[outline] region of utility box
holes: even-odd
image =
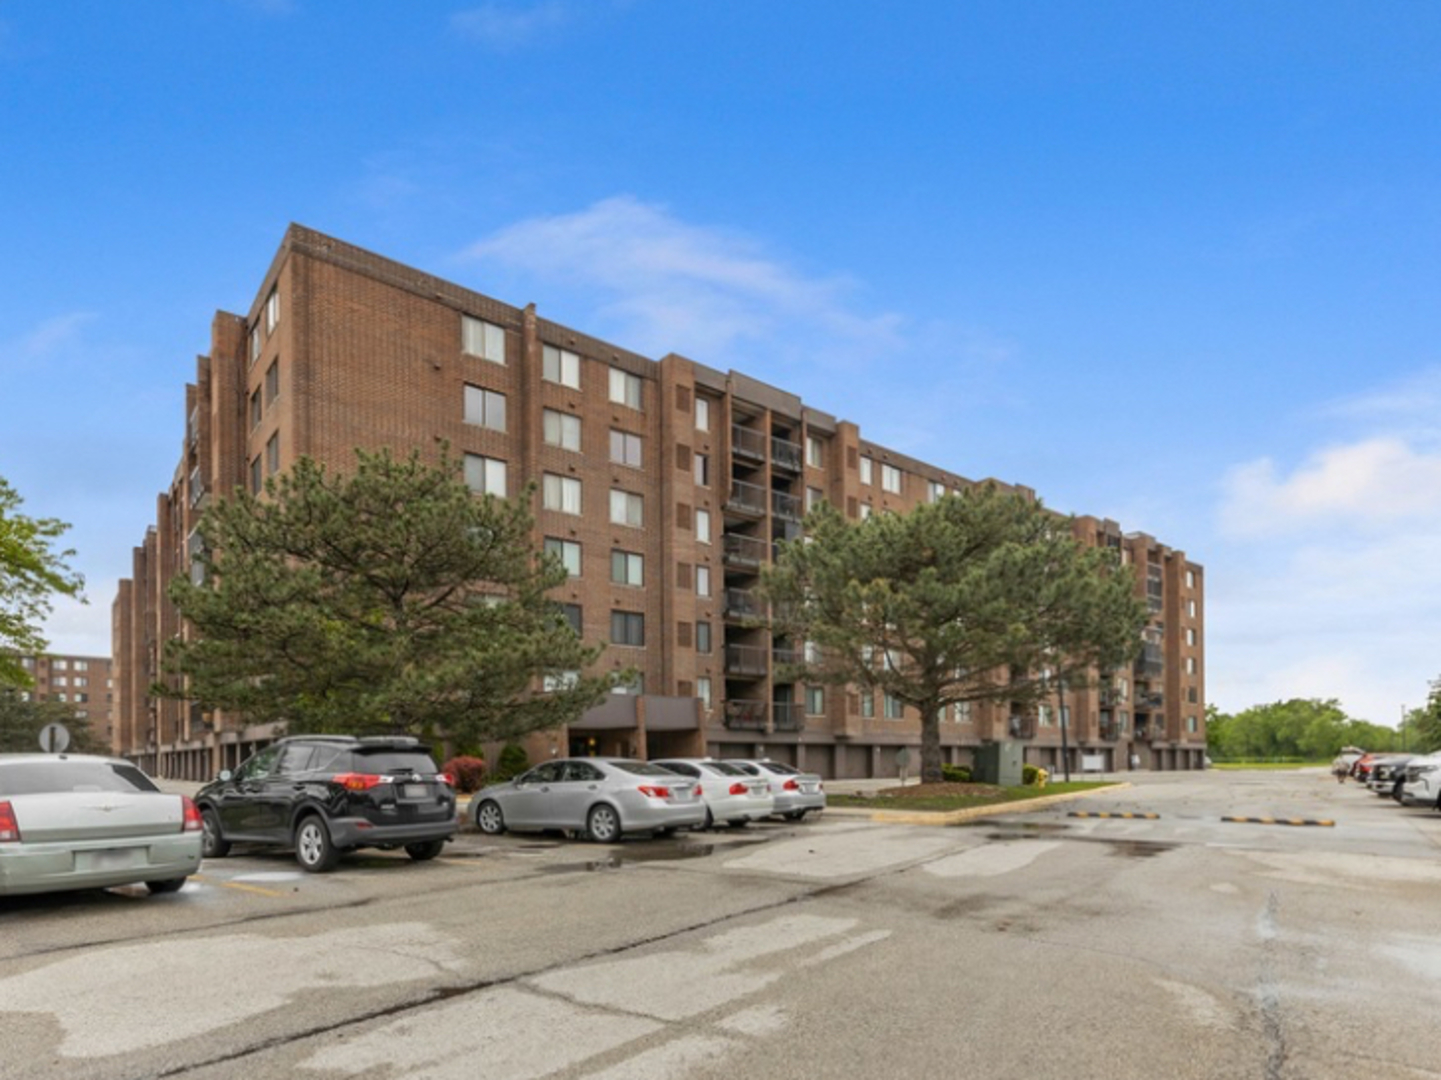
[[[1023,744],[1016,742],[1007,741],[986,743],[979,747],[975,755],[975,779],[979,782],[1006,787],[1022,786],[1023,778]]]

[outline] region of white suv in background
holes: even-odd
[[[1441,751],[1413,758],[1406,764],[1406,778],[1401,794],[1401,802],[1408,806],[1422,806],[1441,809]]]

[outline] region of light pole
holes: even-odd
[[[1064,700],[1064,679],[1058,679],[1058,697],[1059,719],[1061,731],[1063,776],[1066,783],[1070,783],[1070,771],[1068,737],[1067,709]]]

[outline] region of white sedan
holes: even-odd
[[[186,796],[164,793],[138,768],[126,760],[87,755],[0,754],[0,896],[109,887],[143,882],[151,893],[177,892],[201,863],[202,819],[194,803]]]
[[[656,759],[652,763],[677,774],[697,779],[707,811],[704,827],[709,828],[721,822],[733,827],[741,827],[770,816],[775,812],[775,802],[768,779],[749,775],[735,765],[707,758]]]

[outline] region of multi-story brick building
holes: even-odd
[[[67,706],[76,717],[85,721],[94,737],[119,749],[113,719],[115,709],[110,657],[49,654],[19,656],[20,663],[34,682],[31,689],[19,691],[29,699],[54,702]]]
[[[147,695],[160,670],[162,642],[184,630],[164,591],[172,575],[187,572],[196,523],[206,500],[243,484],[254,490],[303,455],[344,469],[356,447],[459,452],[472,488],[513,496],[535,480],[538,541],[561,556],[572,576],[556,596],[587,639],[609,641],[602,664],[639,669],[641,682],[560,731],[533,738],[532,753],[770,755],[834,776],[893,775],[898,749],[919,744],[919,720],[892,702],[785,682],[779,676],[790,647],[755,625],[757,578],[777,539],[796,536],[807,506],[826,498],[854,520],[877,511],[903,511],[972,482],[863,439],[859,429],[747,375],[716,370],[678,355],[651,360],[517,308],[301,227],[291,226],[247,315],[217,313],[195,383],[187,388],[185,440],[180,463],[113,607],[119,741],[125,751],[165,774],[204,777],[275,734]],[[1133,563],[1154,615],[1142,661],[1109,698],[1084,690],[1026,719],[982,704],[947,717],[942,735],[947,759],[964,763],[983,741],[1021,737],[1031,762],[1056,764],[1065,724],[1074,767],[1198,767],[1204,750],[1202,572],[1181,553],[1110,522],[1080,517],[1076,527],[1087,542],[1116,546]]]

